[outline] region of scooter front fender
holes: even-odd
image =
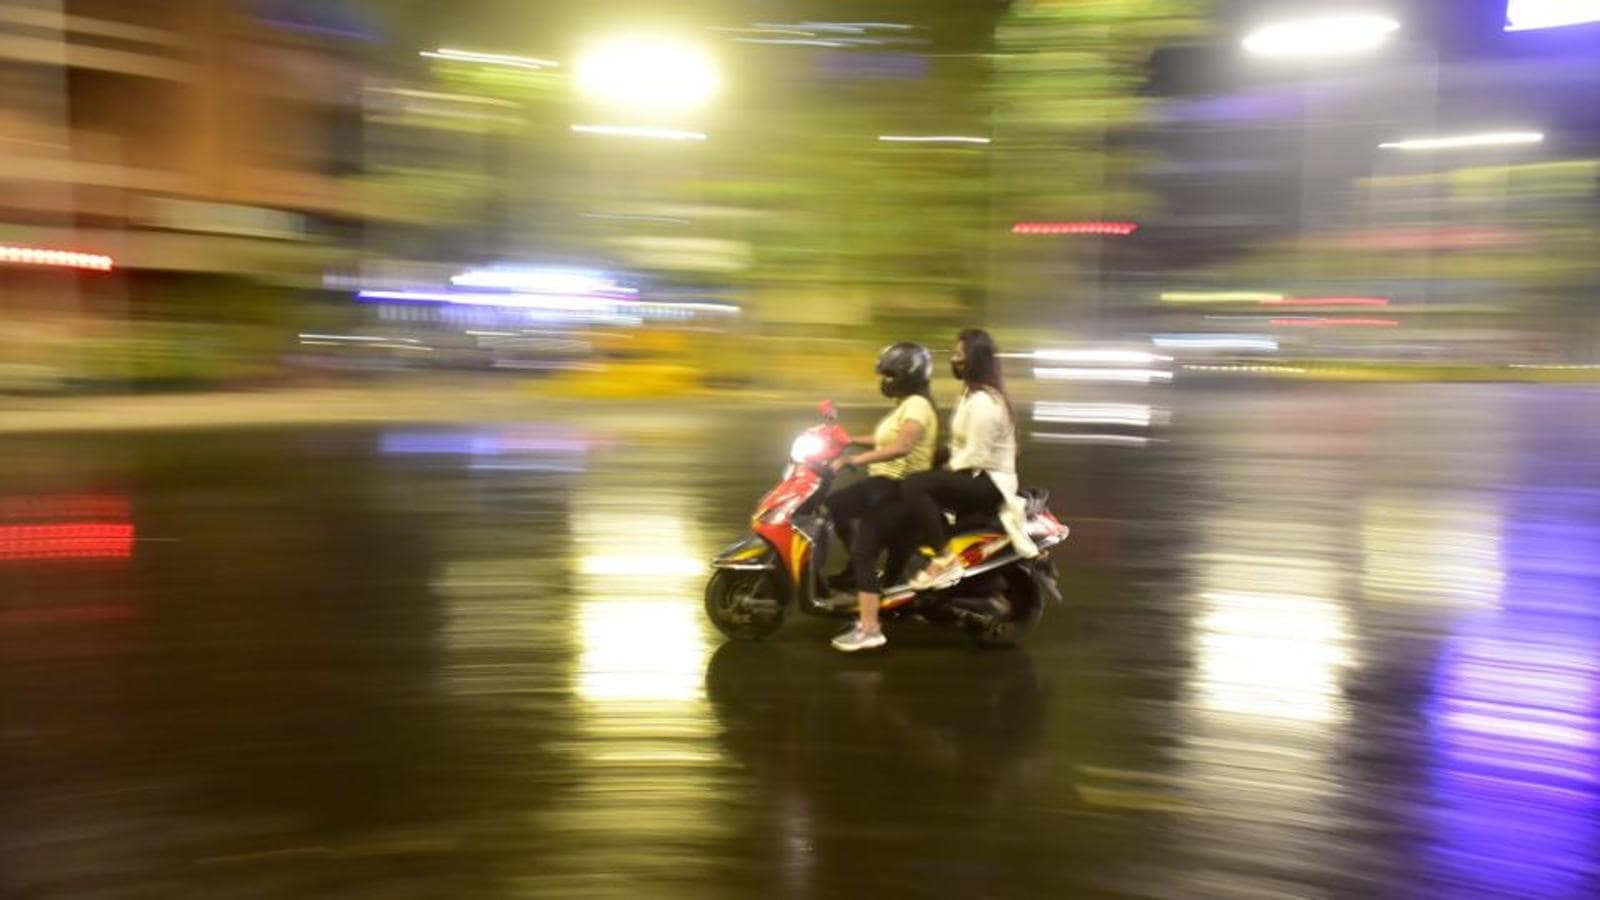
[[[766,540],[755,534],[751,534],[720,552],[711,562],[711,568],[718,569],[757,571],[778,569],[777,554]]]

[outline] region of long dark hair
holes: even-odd
[[[1012,402],[1005,388],[998,347],[992,336],[985,329],[969,328],[959,332],[958,340],[964,352],[965,360],[962,380],[967,391],[987,390],[1003,402],[1014,429],[1016,429],[1016,419]]]

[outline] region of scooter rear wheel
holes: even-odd
[[[972,636],[981,647],[1014,647],[1031,631],[1042,615],[1042,600],[1037,590],[1029,579],[1016,572],[1012,572],[1007,575],[1004,592],[998,599],[1006,606],[1006,613],[989,624],[975,631]]]
[[[769,570],[752,571],[722,569],[714,573],[706,588],[705,607],[707,615],[721,633],[735,640],[758,640],[768,637],[780,629],[786,617],[788,606],[785,595],[775,574]]]

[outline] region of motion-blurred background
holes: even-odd
[[[1279,0],[966,0],[783,0],[693,3],[295,0],[5,0],[0,14],[0,391],[37,393],[265,383],[399,370],[503,370],[510,385],[579,396],[850,388],[886,339],[944,340],[956,325],[987,324],[1044,379],[1148,382],[1170,378],[1579,379],[1600,357],[1594,300],[1600,179],[1599,35],[1593,3],[1546,0],[1386,0],[1310,3]]]
[[[1600,402],[1600,371],[1600,1],[1562,0],[0,0],[0,897],[561,897],[1598,897],[1600,881]],[[968,325],[999,337],[1021,432],[1019,471],[1074,531],[1055,556],[1065,600],[1015,652],[979,653],[957,634],[896,621],[884,654],[843,658],[827,646],[836,622],[796,616],[769,642],[724,644],[702,612],[709,557],[740,536],[820,398],[837,398],[851,432],[866,433],[884,409],[871,363],[889,341],[918,340],[943,353]],[[941,375],[934,398],[948,410],[957,387]]]

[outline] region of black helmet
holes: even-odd
[[[876,366],[876,371],[882,377],[880,387],[886,397],[903,397],[925,392],[929,385],[933,370],[933,360],[931,352],[925,347],[913,342],[900,342],[883,349]]]

